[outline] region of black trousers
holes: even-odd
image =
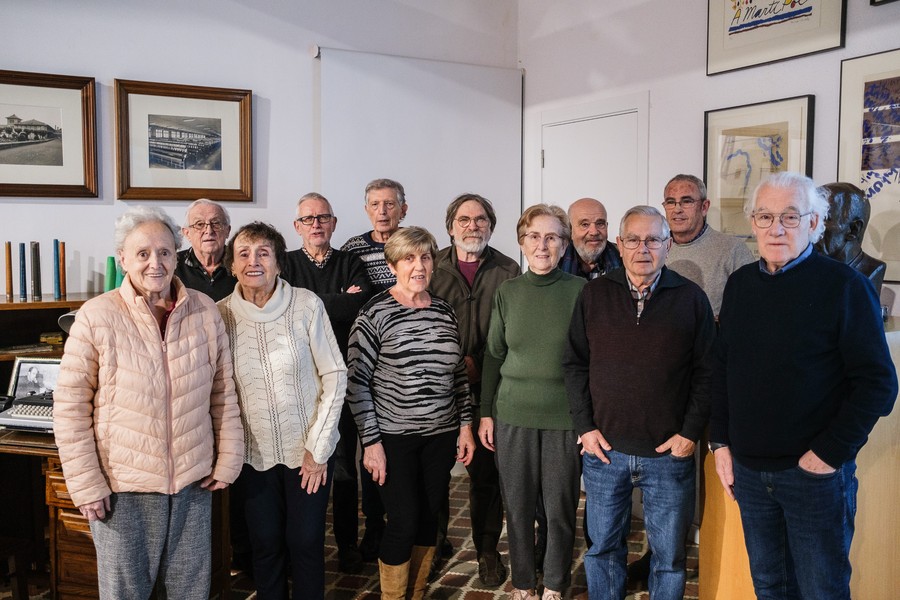
[[[504,511],[495,454],[482,445],[480,438],[475,436],[476,449],[472,460],[467,467],[469,478],[469,509],[473,544],[479,557],[484,552],[496,552],[502,531]],[[449,516],[449,495],[444,498],[439,517],[439,542],[447,536]]]
[[[381,435],[386,458],[386,480],[380,491],[387,515],[387,522],[380,549],[380,559],[387,565],[401,565],[410,559],[413,545],[434,546],[436,542],[438,522],[437,514],[448,493],[451,470],[455,460],[458,431],[454,431],[430,436],[412,435]]]
[[[370,475],[361,468],[357,472],[357,450],[359,435],[350,407],[345,403],[342,409],[339,425],[340,438],[334,454],[335,467],[332,496],[333,524],[335,539],[339,549],[351,547],[357,545],[358,533],[359,494],[358,473],[362,473],[361,481],[362,493],[362,509],[365,516],[367,528],[384,529],[384,509],[377,486],[372,480]]]

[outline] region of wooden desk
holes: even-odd
[[[0,430],[0,453],[23,457],[27,460],[39,460],[45,483],[43,498],[33,497],[33,505],[47,506],[51,571],[50,575],[51,599],[58,600],[98,598],[96,554],[87,521],[71,502],[65,483],[53,436],[47,434]],[[230,552],[228,522],[228,498],[227,491],[214,493],[212,508],[212,567],[211,598],[227,598],[230,593]],[[11,485],[4,479],[0,485]],[[42,539],[32,541],[43,543]]]
[[[879,420],[857,459],[859,486],[857,499],[858,509],[850,557],[852,568],[851,589],[852,597],[867,600],[894,600],[897,596],[897,586],[900,581],[900,517],[897,500],[900,495],[900,407],[896,406],[890,415]],[[703,520],[700,530],[699,596],[701,600],[755,600],[739,513],[737,505],[725,496],[717,476],[712,455],[708,455],[704,464],[706,480]],[[886,335],[895,366],[900,372],[900,319],[891,318],[886,327]]]

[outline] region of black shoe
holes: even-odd
[[[444,538],[440,546],[440,553],[442,558],[449,559],[453,557],[454,551],[453,547],[448,538]]]
[[[366,528],[364,535],[359,546],[359,550],[362,558],[365,562],[370,562],[376,560],[379,554],[381,540],[383,533],[382,529],[375,530],[375,529]]]
[[[339,567],[339,571],[350,574],[357,574],[363,571],[364,565],[363,557],[356,545],[351,545],[343,548],[339,548],[338,553]]]
[[[503,564],[500,556],[498,552],[491,552],[483,553],[478,559],[479,578],[482,584],[486,587],[495,588],[500,586],[507,578],[507,569]]]
[[[250,552],[233,552],[231,568],[234,571],[239,571],[244,573],[248,577],[252,579],[253,577],[253,571],[252,556]]]

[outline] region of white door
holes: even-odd
[[[638,204],[647,204],[647,176],[646,95],[596,103],[544,114],[542,120],[542,163],[541,189],[543,201],[566,208],[574,201],[583,197],[592,197],[601,201],[607,208],[610,237],[614,239],[622,216],[627,209]]]

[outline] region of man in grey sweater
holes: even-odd
[[[750,250],[740,238],[722,233],[710,227],[706,220],[710,204],[704,182],[693,175],[679,174],[672,178],[665,187],[663,204],[674,242],[669,255],[667,266],[700,286],[708,296],[714,315],[718,318],[725,283],[732,272],[754,260]]]

